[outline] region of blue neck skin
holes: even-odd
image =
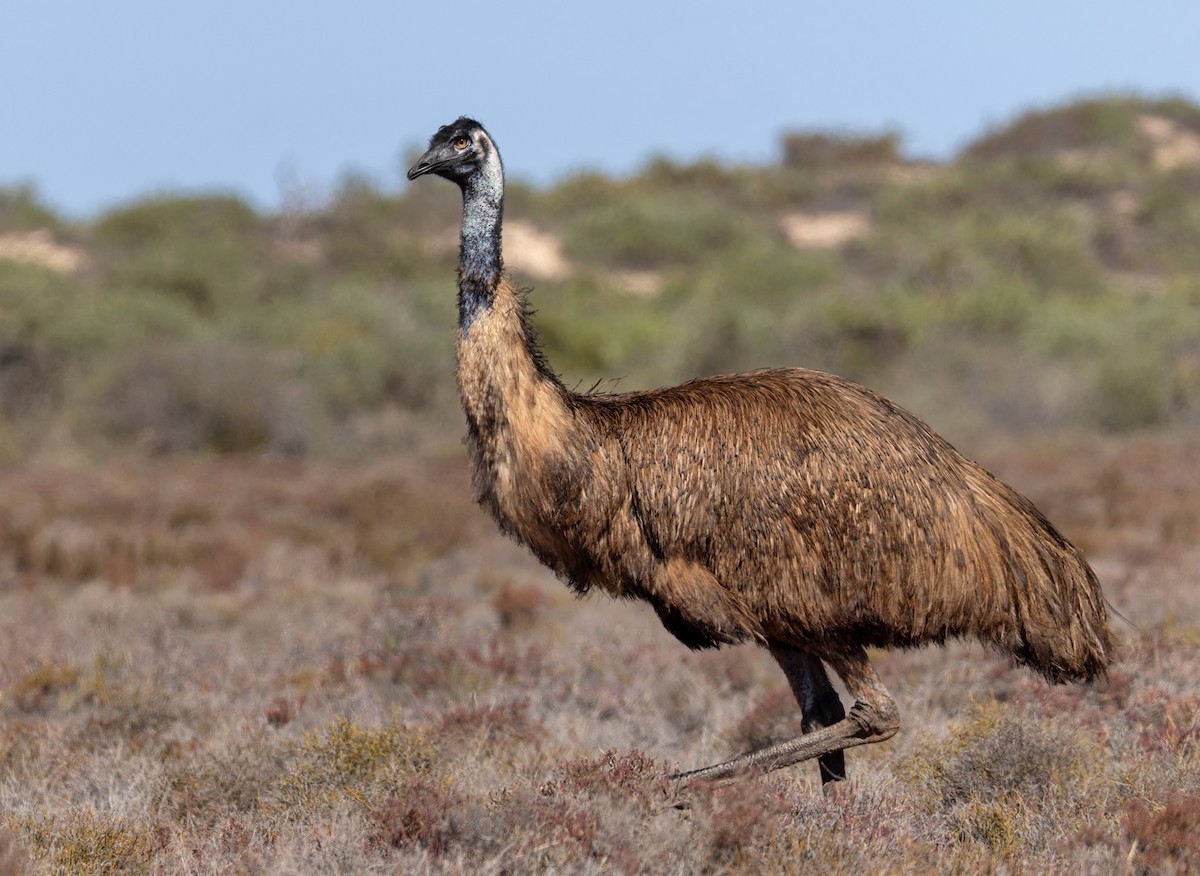
[[[492,306],[496,287],[502,273],[501,240],[501,227],[503,207],[503,177],[498,161],[486,165],[463,186],[463,219],[461,235],[459,274],[459,326],[465,338],[474,320]]]

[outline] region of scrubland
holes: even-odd
[[[629,180],[580,175],[549,188],[510,187],[511,270],[530,285],[550,359],[571,384],[638,387],[731,368],[797,363],[847,373],[896,398],[1029,497],[1091,558],[1112,604],[1121,653],[1107,682],[1056,688],[975,644],[872,655],[905,721],[894,740],[849,753],[850,784],[826,797],[811,763],[722,787],[680,787],[667,776],[796,733],[799,715],[781,674],[763,651],[748,647],[693,654],[671,639],[646,607],[573,597],[473,506],[452,382],[454,192],[433,186],[393,191],[351,178],[326,202],[264,217],[232,195],[164,196],[131,203],[83,223],[61,219],[26,188],[0,190],[0,873],[470,873],[981,872],[1184,873],[1200,871],[1200,112],[1184,102],[1111,97],[1029,114],[985,135],[944,166],[905,160],[895,136],[789,135],[779,165],[753,168],[655,161]]]

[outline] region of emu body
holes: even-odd
[[[753,766],[768,770],[816,757],[825,782],[845,777],[842,749],[891,737],[899,726],[896,707],[867,660],[865,647],[910,647],[966,635],[1006,652],[1052,681],[1085,681],[1104,674],[1113,650],[1100,586],[1086,562],[1029,501],[956,451],[917,418],[855,382],[807,369],[771,370],[699,379],[667,389],[606,395],[572,393],[554,376],[538,349],[523,294],[503,276],[501,253],[503,170],[495,145],[479,123],[463,118],[439,130],[408,178],[432,172],[457,182],[463,190],[464,212],[459,274],[458,383],[466,417],[476,496],[505,532],[525,544],[579,594],[593,590],[648,602],[671,633],[691,649],[754,641],[768,648],[787,676],[801,708],[804,736],[684,776],[727,778]],[[821,663],[840,675],[856,702],[846,716]]]

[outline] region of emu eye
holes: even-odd
[[[462,150],[466,149],[470,142],[469,138],[462,136],[457,138],[454,144],[456,149]]]

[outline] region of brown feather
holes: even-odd
[[[616,596],[647,600],[673,634],[693,649],[755,639],[825,654],[860,646],[911,646],[969,635],[997,647],[1054,681],[1091,679],[1104,673],[1113,649],[1101,588],[1086,562],[1028,500],[963,456],[915,417],[857,383],[802,368],[710,377],[655,391],[585,396],[564,389],[537,352],[522,293],[501,278],[491,307],[458,340],[458,380],[468,425],[478,499],[500,524],[580,593],[596,588]]]

